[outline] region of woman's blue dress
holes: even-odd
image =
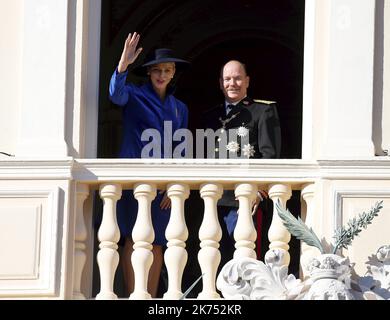
[[[182,102],[174,97],[171,92],[167,92],[166,98],[163,102],[154,90],[150,82],[140,87],[130,83],[126,83],[127,72],[119,73],[116,69],[110,81],[109,92],[110,99],[113,103],[122,107],[123,131],[122,143],[119,155],[120,158],[141,158],[142,150],[150,141],[142,141],[141,138],[143,132],[148,129],[153,129],[159,132],[161,139],[161,154],[149,154],[150,157],[164,157],[164,140],[166,138],[165,145],[174,150],[175,144],[172,145],[172,134],[178,129],[187,128],[188,120],[188,110],[186,105]],[[121,198],[117,204],[117,218],[122,238],[127,237],[131,238],[131,233],[136,220],[138,209],[138,201],[134,198],[132,190],[124,190]],[[151,208],[152,221],[155,233],[154,244],[161,245],[166,245],[165,231],[170,215],[170,209],[163,210],[159,206],[164,194],[157,191],[157,195],[152,203]],[[172,131],[169,136],[164,131],[164,122],[169,121]]]

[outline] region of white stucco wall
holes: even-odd
[[[0,138],[0,151],[12,153],[19,157],[96,157],[98,95],[100,32],[100,1],[96,0],[71,1],[65,0],[54,0],[14,1],[0,0],[0,39],[1,43],[0,108],[0,125],[9,134]]]
[[[390,151],[390,2],[385,0],[384,25],[384,64],[383,99],[383,106],[382,129],[382,148]]]
[[[310,9],[315,17],[314,23],[307,14],[311,12],[306,10],[306,26],[314,30],[314,34],[310,32],[305,34],[305,48],[303,136],[303,148],[302,153],[304,159],[362,159],[373,158],[375,154],[374,145],[372,140],[373,130],[373,105],[374,63],[375,27],[375,3],[363,0],[317,0],[314,5],[306,5],[306,9]]]
[[[360,0],[333,0],[329,2],[328,39],[327,71],[326,86],[327,93],[326,97],[327,103],[322,115],[323,122],[321,130],[323,134],[320,158],[341,158],[345,157],[359,159],[375,156],[374,147],[372,140],[372,114],[374,70],[375,10],[375,2]]]
[[[0,0],[0,93],[0,127],[1,131],[0,138],[0,151],[14,154],[19,126],[19,116],[21,100],[21,76],[22,68],[21,64],[22,46],[22,24],[23,0]],[[0,159],[4,157],[0,153]]]

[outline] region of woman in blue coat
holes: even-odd
[[[165,143],[171,143],[172,139],[164,134],[164,122],[168,121],[171,125],[173,133],[178,129],[187,127],[188,119],[188,113],[187,106],[182,102],[174,97],[172,90],[169,86],[175,74],[176,70],[190,64],[186,61],[175,57],[172,50],[163,48],[154,50],[143,65],[138,70],[149,76],[149,81],[140,87],[130,83],[126,83],[127,71],[129,65],[133,64],[143,49],[137,48],[140,37],[137,33],[130,33],[126,39],[120,61],[111,78],[109,89],[110,100],[115,104],[122,107],[123,121],[123,138],[119,158],[137,158],[146,157],[143,149],[150,141],[142,141],[141,137],[143,132],[148,129],[158,130],[161,138],[161,154],[147,154],[148,157],[161,157],[164,153],[164,138],[170,139]],[[127,294],[132,293],[134,286],[134,275],[131,263],[131,255],[133,251],[133,244],[131,233],[137,216],[138,204],[133,195],[132,190],[125,190],[117,205],[117,215],[121,236],[125,241],[121,258],[121,262],[124,273],[124,278]],[[152,297],[156,297],[161,269],[163,262],[163,246],[166,245],[165,231],[170,215],[170,201],[164,192],[159,192],[152,204],[152,221],[155,233],[155,239],[153,243],[154,260],[149,273],[148,290]],[[175,146],[171,146],[172,151]]]

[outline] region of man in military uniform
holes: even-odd
[[[223,158],[226,150],[228,158],[239,156],[242,158],[277,158],[280,156],[280,149],[281,143],[279,119],[275,103],[271,102],[251,99],[247,95],[247,90],[249,86],[249,77],[246,73],[245,65],[238,61],[233,60],[224,65],[221,71],[220,83],[220,87],[225,97],[225,103],[208,110],[204,116],[206,120],[206,127],[214,130],[227,131],[232,129],[236,129],[237,137],[244,138],[247,134],[249,137],[249,146],[245,149],[245,145],[229,147],[229,136],[227,145],[220,145],[220,141],[216,140],[215,145],[215,158]]]
[[[235,158],[239,157],[244,159],[263,158],[276,158],[280,157],[281,139],[280,126],[276,103],[254,100],[247,96],[247,90],[249,86],[249,78],[247,74],[245,65],[239,61],[233,60],[225,64],[221,70],[220,79],[220,87],[225,97],[224,103],[207,111],[204,115],[205,123],[204,127],[218,132],[220,135],[214,135],[215,141],[215,150],[206,150],[209,158]],[[237,220],[238,202],[235,198],[233,190],[226,190],[218,203],[218,212],[223,234],[221,241],[222,260],[220,265],[223,266],[224,262],[232,258],[234,247],[233,233]],[[258,201],[267,196],[266,191],[260,191]]]

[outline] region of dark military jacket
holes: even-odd
[[[281,135],[279,118],[276,107],[276,103],[272,102],[259,102],[247,97],[240,102],[227,116],[224,104],[219,105],[205,112],[203,116],[204,129],[220,130],[224,130],[245,128],[243,133],[248,133],[244,140],[247,142],[249,137],[249,144],[253,149],[250,155],[243,156],[243,158],[265,158],[267,159],[280,157],[281,141]],[[231,141],[222,139],[217,136],[215,138],[215,158],[226,158],[220,155],[222,150],[229,159],[232,153],[226,152],[227,144]],[[236,206],[239,204],[234,199],[234,192],[229,190],[225,192],[218,204],[228,206]],[[241,156],[244,145],[241,144],[241,139],[238,135],[237,142],[240,148],[236,155]]]
[[[219,129],[225,130],[234,129],[245,128],[249,137],[249,143],[253,148],[254,153],[248,158],[279,158],[281,145],[281,136],[279,119],[276,107],[276,103],[261,103],[249,98],[245,98],[227,115],[223,104],[206,111],[203,117],[204,125],[204,129],[209,128],[215,131]],[[230,139],[224,140],[217,137],[215,143],[215,158],[218,158],[221,151],[225,151]],[[237,136],[237,141],[240,146],[239,154],[241,157],[241,151],[244,146],[240,144],[241,140],[240,136]],[[231,153],[227,151],[227,157],[229,158]]]

